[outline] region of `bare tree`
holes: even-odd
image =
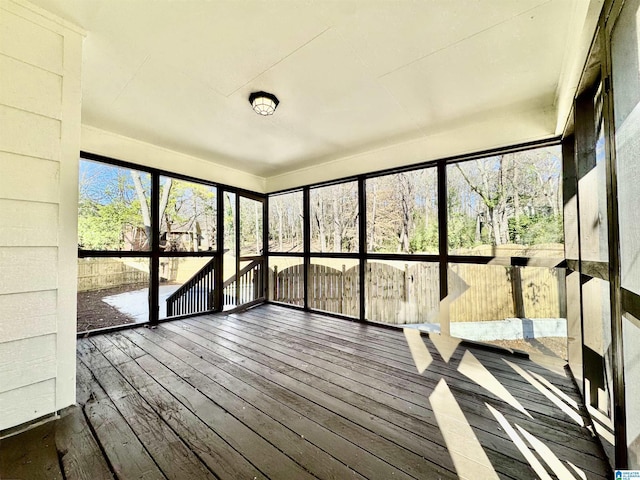
[[[146,236],[145,246],[149,245],[151,237],[151,217],[150,206],[147,200],[147,196],[141,181],[140,172],[134,170],[130,170],[130,174],[133,181],[136,194],[138,198]],[[159,212],[159,218],[164,218],[165,213],[169,200],[169,196],[172,185],[172,179],[166,176],[166,180],[162,190]]]

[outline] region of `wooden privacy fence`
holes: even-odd
[[[149,280],[149,259],[96,257],[78,259],[78,292],[99,290],[130,285],[144,287],[148,286]],[[161,282],[178,283],[187,282],[207,262],[207,258],[164,257],[160,259],[159,274]]]
[[[465,264],[452,265],[449,275],[449,289],[451,297],[456,297],[450,308],[450,321],[455,322],[501,320],[508,318],[565,318],[566,312],[564,270],[535,267],[511,267]],[[420,263],[405,264],[403,268],[380,262],[371,262],[366,265],[365,297],[366,315],[367,320],[396,324],[435,322],[439,306],[439,266],[434,264]],[[311,264],[309,274],[309,298],[310,308],[352,316],[359,316],[359,271],[357,266],[338,269],[319,264]],[[302,306],[304,302],[303,264],[297,264],[281,270],[275,267],[269,271],[270,287],[269,298],[275,301]]]
[[[461,295],[451,303],[450,318],[452,322],[465,322],[499,320],[507,318],[566,318],[566,294],[564,269],[555,268],[461,264],[451,266],[449,277],[449,294],[453,297]]]
[[[365,300],[367,319],[374,321],[397,324],[428,322],[439,311],[439,265],[422,263],[412,264],[405,264],[402,270],[391,265],[382,263],[368,263],[366,267]]]
[[[277,265],[273,269],[269,269],[269,281],[270,289],[268,293],[269,300],[300,306],[304,306],[304,265],[301,263],[289,267],[279,272]]]
[[[148,284],[149,280],[149,261],[145,258],[142,262],[135,259],[105,258],[98,257],[96,258],[78,258],[78,292],[91,291],[99,290],[127,285],[144,284]]]

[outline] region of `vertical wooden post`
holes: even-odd
[[[439,283],[440,313],[439,318],[440,322],[441,334],[449,336],[450,334],[449,301],[444,301],[448,295],[448,224],[447,201],[447,189],[446,162],[440,160],[437,167],[438,183],[438,224],[439,246]]]
[[[404,264],[404,275],[403,292],[402,299],[405,303],[407,302],[409,297],[408,293],[409,285],[409,281],[408,264]]]
[[[311,267],[310,258],[311,243],[310,214],[310,190],[308,186],[303,188],[303,210],[304,214],[303,221],[304,221],[303,228],[303,242],[304,246],[303,250],[304,254],[303,261],[303,305],[305,310],[309,310],[310,307],[309,302],[309,272]]]
[[[363,321],[367,318],[366,314],[365,289],[367,256],[368,248],[366,239],[367,221],[366,179],[363,175],[358,178],[358,196],[359,200],[358,211],[358,218],[359,222],[358,226],[359,240],[358,249],[359,253],[358,266],[358,277],[357,286],[358,296],[357,300],[358,310],[358,318]],[[354,285],[353,291],[356,290]]]
[[[523,294],[522,281],[522,277],[521,266],[511,266],[511,281],[513,301],[513,307],[516,318],[526,318]]]
[[[149,320],[152,325],[157,324],[159,319],[159,296],[158,291],[159,287],[160,253],[159,241],[160,237],[159,201],[160,179],[158,173],[153,173],[151,177],[152,184],[151,189],[151,249],[150,270],[149,303]]]
[[[338,292],[338,303],[339,301],[338,307],[339,313],[344,313],[344,308],[345,288],[345,284],[346,268],[344,264],[342,266],[342,274],[339,280],[338,285],[339,285]]]
[[[272,280],[273,288],[273,298],[275,301],[279,301],[278,290],[279,290],[278,285],[278,269],[277,265],[274,265],[273,272],[273,282]]]

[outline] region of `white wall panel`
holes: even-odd
[[[39,25],[25,18],[29,12],[22,12],[21,16],[7,10],[9,3],[3,2],[0,6],[0,16],[2,16],[2,28],[0,28],[0,52],[22,61],[56,73],[61,74],[63,69],[63,36]]]
[[[0,295],[5,294],[53,289],[57,289],[57,248],[53,247],[0,247],[0,283]]]
[[[4,295],[0,295],[0,342],[6,342],[48,334],[56,333],[57,307],[57,291],[52,289],[47,291],[32,292]]]
[[[30,157],[0,151],[0,198],[41,202],[57,203],[59,196],[59,162]]]
[[[0,393],[0,430],[6,429],[43,416],[55,412],[55,398],[56,382],[53,378],[45,381],[2,393]]]
[[[75,384],[76,360],[77,290],[78,196],[78,176],[81,130],[81,100],[82,36],[76,31],[67,30],[65,35],[64,54],[64,79],[63,86],[62,123],[60,143],[61,150],[59,212],[59,241],[57,270],[58,278],[57,383],[56,394],[56,405],[58,410],[75,402],[76,394]]]
[[[3,105],[0,105],[0,141],[0,150],[51,160],[60,160],[60,121]]]
[[[76,317],[78,162],[80,146],[81,69],[82,61],[82,32],[77,28],[24,0],[1,0],[0,5],[0,75],[2,79],[0,100],[0,249],[0,393],[0,429],[9,428],[69,406],[75,402],[75,339]]]
[[[6,105],[45,116],[59,119],[61,114],[62,76],[0,54],[0,71],[3,77],[3,86],[0,90],[0,104]]]
[[[0,224],[2,228],[0,232],[0,245],[17,247],[26,246],[57,246],[58,238],[58,205],[50,203],[29,202],[14,200],[8,200],[0,199]]]
[[[9,342],[0,343],[0,392],[4,392],[49,379],[54,378],[56,374],[56,335],[52,334]]]

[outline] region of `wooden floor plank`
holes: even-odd
[[[313,337],[324,344],[330,345],[334,343],[366,354],[373,353],[375,357],[402,368],[413,364],[413,360],[407,346],[404,336],[400,331],[358,324],[357,330],[353,331],[353,322],[346,322],[346,327],[333,326],[329,329],[315,323],[318,317],[325,319],[329,317],[295,311],[291,314],[283,315],[275,314],[269,310],[275,307],[266,307],[268,313],[259,315],[254,311],[243,313],[242,320],[254,320],[262,323],[263,328],[285,329],[292,334],[298,333],[300,337]],[[506,364],[496,355],[491,352],[486,352],[480,349],[475,349],[474,354],[499,371],[512,372]],[[557,382],[557,386],[575,395],[575,389],[571,382],[566,380]],[[527,360],[526,367],[545,374],[546,370]],[[435,359],[440,357],[430,341],[426,343]],[[299,317],[310,316],[314,321],[305,323],[303,327]],[[367,332],[375,328],[374,338],[378,341],[367,340]],[[517,364],[523,360],[517,357],[510,357],[510,360]],[[460,348],[454,358],[458,358],[466,348]],[[550,380],[555,382],[558,375],[551,375]],[[336,323],[339,319],[332,319]],[[573,399],[579,401],[579,397]]]
[[[64,480],[58,457],[55,441],[55,422],[49,422],[22,433],[0,440],[0,479],[41,480]]]
[[[333,399],[328,399],[328,405],[309,395],[304,385],[296,391],[288,387],[287,379],[272,370],[255,369],[253,365],[230,361],[229,357],[220,356],[206,346],[211,346],[205,338],[195,343],[184,335],[190,335],[180,329],[180,334],[167,329],[165,325],[155,333],[172,341],[230,373],[294,409],[299,415],[303,415],[333,431],[346,439],[358,444],[363,448],[382,459],[416,478],[425,478],[424,472],[430,472],[436,479],[439,474],[442,478],[455,478],[445,470],[426,462],[424,458],[384,438],[367,428],[360,425],[359,420],[363,423],[371,423],[364,420],[370,418],[367,413],[354,411],[352,415],[338,415],[332,407]],[[442,465],[453,468],[451,462],[444,459]]]
[[[225,436],[226,441],[255,463],[260,464],[263,471],[274,478],[286,478],[309,479],[314,478],[265,440],[243,424],[218,405],[211,401],[198,390],[179,379],[170,378],[170,371],[157,372],[156,381],[162,382],[169,382],[173,395],[178,398],[184,398],[196,414],[200,418],[211,427],[215,426],[218,433]],[[92,341],[100,343],[106,354],[113,347],[108,345],[102,346],[106,339],[97,337]],[[149,375],[146,382],[138,387],[143,388],[151,385],[155,380]],[[93,354],[92,358],[99,368],[108,368],[102,366],[99,356]],[[137,398],[138,394],[130,385],[131,390],[125,398]],[[134,410],[140,410],[139,403],[137,400],[134,404]],[[201,478],[196,475],[191,475],[184,478]],[[100,378],[106,377],[107,373],[103,371]],[[139,360],[147,359],[149,356],[141,356]],[[170,478],[182,478],[171,474]],[[115,393],[120,390],[116,386]],[[117,375],[115,369],[112,375]],[[146,408],[142,413],[147,414]],[[148,419],[144,423],[151,423]]]
[[[534,389],[511,369],[508,375],[504,375],[492,368],[492,372],[515,394],[522,393],[520,397],[527,406],[534,411],[547,415],[554,420],[563,420],[567,422],[574,422],[571,418],[563,416],[562,411],[559,416],[554,406],[547,406],[548,402],[544,396]],[[377,364],[382,361],[387,366],[395,368],[401,371],[405,370],[410,365],[405,361],[399,363],[389,358],[381,360],[380,356],[367,352],[365,345],[356,344],[352,342],[347,344],[342,340],[338,339],[329,340],[325,337],[321,340],[309,340],[310,335],[306,333],[298,337],[298,341],[309,341],[322,342],[323,347],[328,347],[345,354],[354,356],[356,362],[366,359],[371,364]],[[456,371],[456,362],[451,365],[445,365],[441,362],[435,362],[429,370],[438,375],[455,379],[455,383],[459,384],[461,388],[474,388],[474,384]],[[268,321],[263,321],[262,328],[281,328],[268,325]],[[585,438],[590,439],[590,433],[584,432]],[[558,425],[559,430],[564,430],[565,425]],[[507,364],[503,364],[505,368],[509,368]],[[463,355],[459,352],[458,359]],[[285,335],[291,335],[290,330]],[[338,343],[330,343],[334,340]],[[404,350],[408,350],[405,344]],[[428,376],[429,372],[424,377]]]
[[[609,479],[611,472],[602,451],[576,415],[585,413],[571,376],[554,364],[537,364],[525,358],[503,355],[468,344],[454,344],[445,362],[435,342],[426,335],[418,336],[432,360],[422,373],[418,372],[404,332],[268,304],[241,313],[208,315],[164,323],[155,328],[137,328],[78,340],[77,389],[78,407],[67,410],[61,419],[0,441],[0,478],[119,479],[274,479],[399,480],[456,479],[460,470],[471,476],[518,480],[538,477],[535,469],[544,469],[550,479],[561,480],[574,465],[579,478],[594,480]],[[506,403],[509,394],[527,410],[529,416]]]
[[[106,454],[108,462],[118,478],[128,478],[156,480],[166,478],[137,437],[129,425],[92,375],[88,374],[89,368],[82,362],[84,372],[82,380],[89,383],[80,389],[88,392],[89,399],[83,407],[88,422],[101,448]],[[85,339],[78,342],[78,348],[85,348],[89,342]]]
[[[299,353],[289,345],[288,347],[278,345],[272,337],[265,338],[247,330],[225,328],[226,322],[217,321],[211,328],[224,332],[235,331],[238,335],[225,335],[226,339],[236,338],[240,344],[243,339],[247,341],[246,345],[261,344],[270,351],[273,358],[291,365],[301,362],[305,362],[305,370],[326,380],[334,382],[347,389],[389,406],[430,425],[433,429],[424,433],[432,438],[434,429],[438,429],[438,425],[426,399],[428,391],[412,392],[407,389],[390,387],[392,378],[379,378],[363,375],[361,366],[355,370],[333,364],[335,359],[316,360],[312,366],[314,356],[319,352],[310,352]],[[466,409],[468,420],[472,423],[483,446],[501,454],[505,453],[516,457],[520,455],[512,441],[504,432],[500,435],[496,429],[496,420],[480,403],[483,416],[473,414],[479,409],[477,405]],[[604,474],[599,459],[587,457],[585,465],[596,473]],[[194,325],[198,324],[206,326],[204,320],[192,319],[185,322]],[[565,452],[566,446],[559,442],[555,448],[560,452]],[[498,408],[502,408],[501,401],[492,404]],[[572,440],[572,436],[566,435],[566,441]],[[291,357],[291,362],[285,357]],[[558,434],[553,434],[555,440]]]
[[[300,438],[312,443],[361,474],[370,479],[409,478],[399,470],[395,469],[359,446],[347,440],[303,415],[284,403],[269,396],[242,380],[231,375],[216,365],[168,340],[158,341],[157,335],[153,339],[156,343],[135,332],[126,332],[125,335],[174,371],[190,381],[201,376],[200,385],[213,381],[233,392],[245,402],[249,403],[291,430]],[[346,478],[343,472],[338,478]],[[287,450],[292,445],[283,445]]]
[[[259,448],[254,438],[247,442],[251,449],[246,449],[245,455],[255,459],[272,478],[303,478],[296,466],[293,472],[285,465],[290,463],[289,457],[304,469],[312,472],[321,478],[363,479],[363,477],[308,441],[308,437],[296,434],[255,407],[192,368],[188,376],[190,385],[209,399],[209,404],[214,401],[228,413],[252,428],[255,433],[270,443],[280,451],[266,448],[262,458],[256,455]],[[170,373],[164,365],[156,359],[148,355],[140,359],[140,365],[148,374],[160,379],[162,384],[179,394],[189,392],[190,388],[185,385],[176,374]],[[189,394],[189,403],[194,406],[194,394]],[[213,426],[228,431],[218,422]],[[288,458],[283,458],[284,453]]]
[[[153,409],[109,361],[104,355],[117,348],[102,336],[90,338],[96,349],[79,349],[81,358],[94,372],[98,371],[100,384],[160,469],[167,478],[200,478],[214,480],[214,475],[204,467],[199,459],[181,440],[161,418],[157,416]]]
[[[290,348],[298,348],[302,345],[308,345],[313,349],[315,344],[317,351],[324,352],[332,357],[334,363],[342,362],[344,366],[358,366],[358,370],[366,370],[383,373],[372,374],[374,377],[388,375],[387,381],[389,385],[397,385],[393,378],[403,379],[410,385],[420,385],[423,381],[425,387],[432,388],[442,375],[457,388],[464,389],[477,389],[474,383],[456,371],[454,365],[453,369],[448,369],[447,366],[437,365],[430,369],[437,375],[431,377],[429,371],[417,378],[413,372],[407,373],[406,369],[401,366],[391,366],[380,363],[376,356],[368,355],[358,355],[337,349],[323,343],[319,344],[307,335],[300,337],[292,337],[288,330],[281,331],[277,334],[284,337],[282,342]],[[541,414],[550,415],[552,424],[561,419],[571,424],[575,421],[565,416],[561,411],[557,411],[555,406],[549,403],[548,399],[536,391],[532,391],[531,385],[525,381],[511,369],[509,375],[504,375],[491,368],[491,372],[504,384],[510,389],[515,396],[533,408],[534,411],[539,411],[543,405],[550,405],[542,410]],[[588,445],[592,445],[590,433],[586,431],[579,432],[586,440]],[[556,428],[562,433],[568,426],[560,422]],[[268,329],[268,320],[260,324],[261,330]],[[219,326],[225,320],[216,320],[215,325]],[[493,421],[491,416],[486,412],[487,417]],[[248,320],[243,316],[243,323]],[[269,330],[272,334],[275,330]],[[505,362],[505,367],[509,368]]]
[[[285,326],[291,326],[295,328],[304,327],[306,332],[311,331],[332,335],[342,340],[355,339],[358,344],[365,342],[370,347],[380,348],[387,353],[396,353],[404,352],[405,358],[410,361],[403,335],[399,334],[403,329],[397,328],[386,328],[354,321],[347,321],[322,315],[292,310],[283,313],[282,307],[267,305],[258,313],[254,311],[242,312],[242,319],[254,317],[260,319],[273,319],[278,324]],[[500,356],[491,351],[485,352],[481,349],[475,348],[475,352],[489,363],[494,362],[496,366],[500,366]],[[512,358],[517,362],[525,361],[527,366],[541,372],[548,371],[548,368],[516,356]],[[566,388],[570,392],[575,393],[575,387],[564,379],[559,379],[558,387]],[[312,318],[313,322],[303,322],[304,318]],[[559,377],[554,374],[554,381]],[[425,338],[429,337],[425,334]]]
[[[413,431],[427,439],[439,438],[438,424],[432,412],[423,406],[429,393],[424,391],[422,404],[404,402],[399,396],[390,395],[383,391],[344,377],[344,382],[336,385],[341,391],[327,387],[327,382],[321,389],[333,396],[340,398],[362,409],[366,409],[382,418],[386,418],[400,427],[410,430],[414,422],[410,417],[415,417],[421,421],[421,430]],[[300,362],[304,362],[304,371],[322,380],[329,382],[338,377],[306,363],[306,358],[299,357],[296,361],[295,357],[287,358],[294,352],[288,351],[288,355],[281,355],[268,345],[268,341],[245,333],[241,338],[219,329],[221,323],[217,322],[208,331],[215,331],[218,337],[237,342],[240,347],[244,342],[244,348],[256,348],[257,343],[261,342],[266,346],[266,350],[256,350],[272,358],[276,361],[295,369]],[[502,437],[496,436],[496,418],[487,418],[480,424],[485,430],[476,429],[476,433],[486,449],[492,449],[491,455],[499,459],[505,454],[518,458],[519,452],[504,432]],[[474,401],[467,404],[466,412],[475,412],[482,411],[486,417],[490,417],[490,412],[484,408],[483,402]],[[527,466],[520,466],[511,462],[499,462],[507,474],[514,475]],[[601,464],[596,458],[594,462],[588,461],[584,465],[601,474],[606,473],[599,468]],[[199,325],[206,328],[206,324],[195,319],[184,321],[190,325]],[[566,447],[558,443],[555,448],[558,452],[564,452]],[[349,377],[361,377],[358,371],[353,371]],[[500,401],[495,404],[499,409],[504,409],[504,403]],[[378,380],[371,379],[370,383],[375,384],[380,388]],[[521,423],[528,418],[524,417],[519,419]],[[297,372],[290,370],[294,377]],[[535,428],[536,434],[540,430]],[[374,405],[369,400],[376,402]],[[567,439],[572,438],[567,434]],[[447,446],[443,441],[442,446]],[[478,427],[476,422],[473,426]]]
[[[82,409],[78,407],[72,407],[71,411],[66,412],[55,424],[55,439],[57,448],[63,468],[65,479],[83,480],[112,479],[113,476],[86,421]]]
[[[455,372],[448,372],[447,379],[448,382],[451,386],[460,388],[462,391],[474,389],[477,397],[482,394],[486,396],[486,401],[494,401],[497,399],[491,396],[490,392],[484,391],[475,384],[463,376],[454,371]],[[550,406],[546,406],[546,399],[541,396],[533,399],[525,397],[520,397],[524,403],[532,409],[532,411],[548,415],[557,415],[558,413]],[[200,321],[192,319],[185,322],[191,325],[208,328],[218,329],[221,338],[231,339],[229,335],[219,330],[221,327],[219,322],[218,322],[210,327]],[[432,381],[432,383],[425,385],[430,389],[432,389],[441,377],[437,374]],[[560,432],[564,431],[568,425],[560,424],[556,427]],[[311,366],[304,369],[309,372],[313,370]],[[355,391],[359,390],[357,386],[352,389],[350,385],[349,389]],[[409,378],[415,378],[415,374],[410,373]],[[487,412],[483,412],[489,419],[491,415]],[[433,369],[433,373],[439,373],[439,370]],[[582,435],[590,435],[585,430]],[[239,344],[243,343],[236,339],[235,341]],[[553,417],[553,421],[558,420],[558,418]],[[283,361],[282,356],[277,359]],[[428,373],[420,377],[420,378],[424,378]],[[530,397],[534,397],[534,393],[531,393]],[[357,372],[353,374],[357,376]],[[507,385],[511,386],[508,382]]]
[[[169,325],[163,325],[161,329],[167,329],[188,337],[192,341],[215,351],[226,358],[241,362],[256,372],[269,377],[275,382],[314,402],[322,405],[339,415],[346,416],[383,437],[423,457],[435,466],[447,463],[449,459],[442,439],[434,440],[441,433],[437,430],[430,431],[431,435],[420,435],[421,431],[427,429],[426,425],[414,421],[365,397],[324,381],[303,371],[278,362],[263,353],[256,352],[191,326],[183,322],[179,322]]]
[[[127,362],[119,361],[118,365],[122,374],[157,413],[180,437],[202,461],[218,478],[231,480],[239,478],[247,478],[259,480],[266,478],[263,474],[190,410],[188,406],[192,406],[192,399],[188,397],[185,401],[187,406],[179,401],[173,394],[165,389],[153,379],[135,362]],[[125,337],[121,337],[115,342],[119,347],[131,342]],[[113,359],[115,351],[111,350],[108,355]],[[142,356],[135,358],[139,360]]]

